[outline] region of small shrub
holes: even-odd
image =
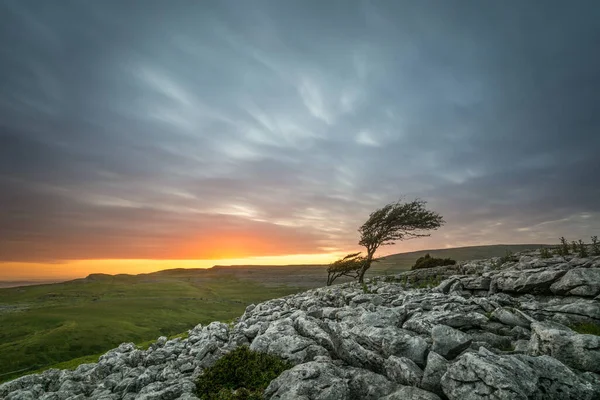
[[[569,255],[569,246],[567,240],[563,237],[561,237],[560,240],[561,243],[560,248],[560,254],[561,256],[565,256]]]
[[[455,265],[456,261],[449,258],[441,259],[443,258],[436,258],[432,257],[427,253],[426,255],[417,259],[414,266],[410,269],[415,270],[420,269],[431,268],[441,266]]]
[[[292,367],[290,363],[274,355],[250,350],[247,346],[241,346],[221,358],[211,367],[206,369],[203,374],[199,376],[196,385],[196,392],[199,398],[205,400],[249,400],[262,399],[262,394],[271,381],[277,377],[284,371]]]
[[[592,236],[591,239],[592,243],[591,248],[591,255],[598,256],[596,255],[600,255],[600,244],[598,241],[598,237],[596,236]]]
[[[442,279],[440,278],[436,275],[437,276],[430,276],[422,280],[415,284],[415,288],[429,288],[438,286],[441,283]]]
[[[551,258],[552,256],[548,248],[544,247],[543,246],[540,250],[540,257],[543,259]]]
[[[367,283],[362,282],[361,286],[362,286],[363,293],[368,294],[372,293],[371,292],[368,288],[366,284]]]
[[[582,258],[588,257],[588,254],[586,246],[584,242],[580,239],[578,242],[578,255],[581,259]]]
[[[578,243],[576,241],[572,241],[571,245],[573,253],[576,254],[578,251]]]

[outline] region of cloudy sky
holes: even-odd
[[[600,5],[597,1],[296,1],[122,1],[74,1],[0,0],[0,278],[17,265],[58,265],[78,260],[123,259],[175,260],[330,254],[356,249],[359,227],[374,209],[399,198],[422,198],[448,222],[429,237],[383,249],[386,253],[431,248],[500,243],[554,243],[562,235],[575,239],[597,234],[600,221]]]

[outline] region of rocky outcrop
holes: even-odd
[[[265,393],[266,399],[315,399],[326,400],[363,399],[600,399],[600,336],[576,333],[570,326],[600,326],[600,303],[598,299],[600,257],[539,259],[533,252],[512,261],[499,265],[498,259],[470,261],[451,266],[420,270],[369,281],[365,290],[356,284],[346,284],[317,289],[249,306],[236,323],[229,325],[217,322],[191,329],[187,338],[171,340],[162,337],[146,351],[126,343],[102,356],[97,364],[83,364],[73,371],[50,370],[41,374],[31,375],[0,385],[0,398],[10,400],[123,399],[194,400],[194,383],[198,374],[232,349],[245,344],[255,350],[272,353],[290,361],[295,366],[272,381]],[[433,288],[416,288],[424,282],[440,281]]]

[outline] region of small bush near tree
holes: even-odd
[[[596,236],[592,236],[591,239],[592,243],[591,248],[591,255],[598,256],[596,255],[600,255],[600,244],[598,241],[598,237]]]
[[[415,270],[420,269],[431,268],[441,266],[455,265],[457,261],[449,258],[437,258],[431,257],[429,253],[425,254],[427,255],[421,257],[416,260],[415,265],[410,269]]]
[[[573,253],[576,254],[578,253],[578,242],[574,241],[572,241],[571,245]]]
[[[276,378],[283,372],[292,367],[292,364],[274,355],[250,350],[247,346],[241,346],[221,358],[211,367],[206,369],[196,382],[196,393],[201,400],[258,400],[263,398],[262,394],[272,380]]]
[[[543,259],[551,258],[552,256],[548,248],[544,247],[543,246],[540,250],[540,257]]]
[[[569,246],[567,240],[566,241],[565,237],[561,237],[560,240],[561,244],[559,248],[559,255],[564,256],[570,255],[569,254]]]
[[[587,257],[588,257],[588,254],[586,244],[580,239],[578,242],[578,256],[582,258]]]

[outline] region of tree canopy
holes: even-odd
[[[389,204],[371,213],[367,221],[359,228],[360,238],[359,244],[367,249],[367,255],[358,276],[359,282],[363,282],[365,273],[370,267],[375,253],[380,246],[394,244],[398,241],[402,241],[431,235],[425,231],[437,229],[445,223],[442,216],[435,212],[426,209],[424,200],[417,199],[410,202],[397,201]]]
[[[330,264],[327,270],[328,274],[327,281],[327,286],[330,286],[334,281],[336,279],[342,276],[346,276],[351,277],[356,279],[359,275],[364,263],[366,259],[360,252],[356,253],[349,254],[343,258],[334,262]]]

